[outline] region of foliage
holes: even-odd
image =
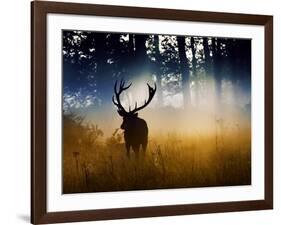
[[[121,133],[116,129],[112,136],[104,141],[97,142],[102,135],[102,131],[95,125],[89,125],[91,132],[89,132],[87,126],[81,124],[81,120],[73,116],[69,116],[64,120],[65,126],[69,129],[65,131],[67,135],[73,138],[65,140],[63,156],[63,193],[138,190],[166,188],[177,188],[213,186],[246,185],[251,183],[251,143],[250,138],[251,134],[249,129],[240,127],[238,124],[231,126],[227,126],[225,121],[214,118],[214,132],[210,134],[199,133],[181,135],[175,132],[170,132],[166,134],[151,137],[149,141],[147,152],[137,160],[131,150],[131,159],[127,158]]]
[[[64,114],[63,119],[63,139],[64,149],[68,149],[68,151],[77,152],[85,151],[85,149],[96,147],[100,144],[99,142],[99,138],[103,136],[103,133],[101,129],[99,129],[98,125],[90,124],[91,123],[83,124],[84,120],[84,117],[80,116],[77,115],[73,113],[68,113],[70,114]]]
[[[64,87],[66,94],[72,93],[82,95],[85,97],[90,96],[93,100],[89,105],[100,104],[106,104],[110,99],[109,94],[112,88],[112,82],[119,78],[124,78],[128,80],[133,80],[137,76],[143,74],[148,74],[151,80],[156,78],[159,87],[158,95],[165,99],[165,95],[172,95],[183,94],[185,103],[185,107],[189,107],[191,84],[196,87],[192,89],[199,100],[201,91],[205,88],[202,84],[211,78],[215,80],[218,100],[222,94],[222,80],[230,81],[235,86],[238,82],[240,88],[247,90],[249,89],[251,77],[251,45],[250,40],[244,40],[229,38],[205,37],[198,37],[167,35],[152,35],[96,32],[84,31],[77,31],[65,30],[63,34]],[[163,104],[162,98],[158,104]],[[82,103],[81,108],[86,107]],[[79,91],[83,87],[83,92]],[[183,40],[182,44],[178,41]]]

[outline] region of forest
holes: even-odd
[[[182,36],[159,34],[106,33],[102,32],[65,30],[62,32],[63,90],[63,193],[114,191],[215,186],[244,185],[251,183],[251,40],[217,37]],[[122,79],[133,85],[122,95],[122,101],[126,109],[143,102],[148,98],[146,83],[158,86],[155,96],[148,107],[139,112],[139,117],[145,119],[149,128],[147,153],[140,159],[132,157],[128,159],[125,152],[123,132],[120,128],[122,121],[112,101],[115,82]]]

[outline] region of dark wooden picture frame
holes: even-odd
[[[31,182],[31,223],[36,224],[98,220],[120,219],[125,218],[150,217],[194,214],[254,210],[273,209],[273,16],[224,13],[193,11],[149,8],[142,8],[84,4],[36,1],[31,3],[31,103]],[[264,163],[265,167],[264,200],[193,204],[143,207],[106,209],[76,211],[54,212],[47,212],[47,165],[46,161],[47,149],[46,133],[47,123],[47,97],[46,93],[47,87],[46,76],[47,64],[46,60],[47,44],[47,22],[46,17],[50,13],[85,15],[108,16],[134,18],[186,21],[192,21],[233,24],[242,24],[259,25],[264,26],[265,30],[264,34],[265,40],[264,44],[265,48],[264,63],[265,69],[264,73],[265,79],[265,144],[264,148],[265,154],[265,159]]]

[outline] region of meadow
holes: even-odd
[[[156,135],[150,135],[147,151],[137,159],[131,149],[130,159],[126,155],[122,132],[120,129],[116,129],[111,136],[106,138],[102,130],[95,124],[83,123],[83,118],[73,114],[64,116],[63,155],[63,193],[76,193],[95,192],[141,190],[175,188],[202,187],[242,185],[247,185],[251,184],[251,135],[250,128],[240,127],[239,124],[228,124],[222,120],[215,120],[213,132],[205,133],[199,131],[190,133],[181,134],[174,131]]]

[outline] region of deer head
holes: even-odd
[[[121,128],[126,130],[126,121],[132,120],[138,116],[138,114],[137,112],[143,109],[150,103],[154,96],[156,91],[156,84],[154,84],[154,88],[153,88],[148,84],[147,83],[149,94],[148,100],[145,100],[143,105],[138,107],[137,103],[136,101],[135,106],[133,110],[131,110],[131,106],[129,106],[129,111],[126,111],[124,107],[122,105],[120,100],[120,96],[122,92],[128,89],[129,89],[132,84],[132,83],[126,86],[125,83],[126,82],[122,79],[119,84],[119,88],[117,88],[117,80],[115,83],[114,88],[114,92],[115,96],[112,97],[112,101],[117,108],[117,111],[120,116],[123,117],[124,122],[123,123],[121,126]]]

